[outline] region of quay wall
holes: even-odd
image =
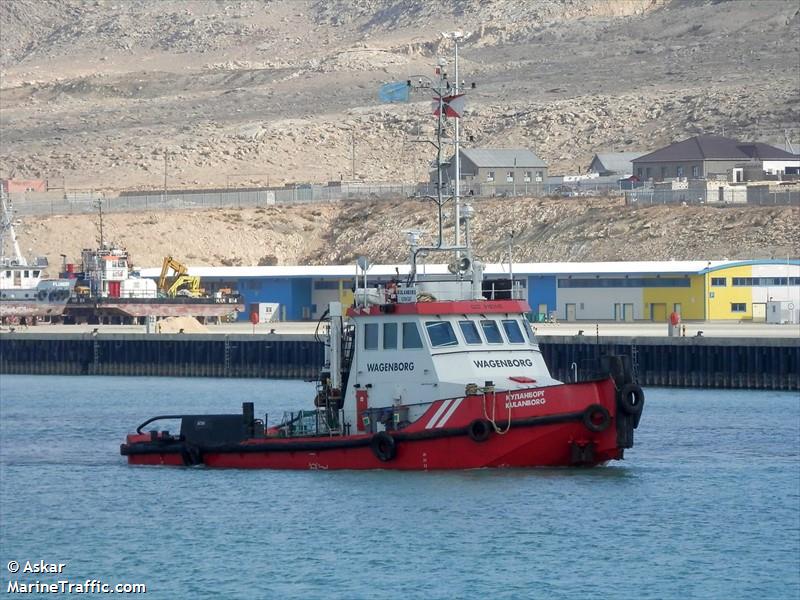
[[[0,336],[0,374],[56,374],[289,378],[310,379],[317,376],[324,357],[324,346],[311,335],[181,334],[91,334],[5,333]],[[733,389],[800,390],[800,338],[730,338],[696,337],[690,338],[630,337],[543,336],[539,340],[541,350],[553,375],[564,382],[584,378],[601,355],[609,353],[630,355],[641,385]]]

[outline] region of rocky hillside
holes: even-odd
[[[797,257],[800,252],[800,210],[793,208],[662,206],[630,209],[617,200],[584,198],[565,200],[502,199],[475,201],[476,216],[472,228],[478,256],[492,263],[507,255],[508,237],[514,232],[514,260],[522,262],[634,260],[699,260]],[[435,212],[433,204],[410,200],[395,203],[384,201],[236,210],[230,209],[190,212],[108,214],[104,219],[104,235],[127,246],[138,266],[159,266],[164,255],[171,255],[191,265],[353,264],[358,255],[368,256],[373,263],[405,262],[406,250],[403,231],[416,228],[424,233],[423,242],[435,243]],[[52,265],[60,264],[61,253],[78,261],[81,248],[94,246],[99,238],[95,220],[86,216],[27,219],[19,233],[21,248],[48,256]],[[452,218],[445,233],[452,240]]]
[[[431,155],[430,146],[414,140],[431,132],[429,97],[418,93],[408,105],[380,105],[376,93],[382,83],[430,73],[438,55],[451,56],[452,44],[440,32],[462,29],[460,76],[476,85],[462,127],[474,146],[528,146],[545,159],[553,172],[577,171],[598,151],[645,150],[700,132],[725,134],[783,145],[785,131],[800,141],[800,35],[800,8],[795,0],[535,0],[282,0],[262,1],[96,0],[4,0],[0,8],[0,176],[41,177],[68,188],[161,188],[166,157],[169,187],[315,181],[352,177],[351,151],[355,148],[355,176],[370,180],[425,180]]]

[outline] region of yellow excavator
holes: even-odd
[[[203,296],[205,291],[200,286],[200,277],[188,275],[188,267],[171,256],[166,256],[163,261],[161,273],[158,286],[159,291],[169,297],[175,297],[179,295],[194,297],[198,297]],[[173,277],[170,281],[170,271],[174,273]]]

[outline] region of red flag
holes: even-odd
[[[444,116],[448,118],[460,118],[464,112],[465,106],[465,94],[459,94],[457,95],[447,96],[442,98],[442,105],[444,109]],[[439,115],[439,103],[438,99],[434,99],[432,106],[435,117]]]

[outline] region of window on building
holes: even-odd
[[[494,320],[481,320],[481,324],[486,340],[490,344],[504,343],[497,324]]]
[[[418,349],[423,347],[421,338],[416,323],[412,322],[406,322],[402,324],[403,338],[403,349]]]
[[[724,277],[712,277],[711,280],[711,286],[718,287],[724,287],[727,285],[726,282],[726,278]]]
[[[514,181],[514,172],[512,171],[507,171],[506,176],[506,181],[509,182],[509,183]]]
[[[700,176],[700,170],[698,166],[692,166],[692,177],[695,178],[699,178]]]
[[[662,180],[667,178],[668,174],[668,168],[663,166],[661,168],[661,178]]]
[[[641,168],[637,168],[637,177],[641,180],[643,177],[643,169]]]
[[[646,179],[650,179],[652,177],[651,172],[651,168],[649,167],[647,167],[645,171],[645,177]]]
[[[731,303],[731,312],[742,313],[746,312],[746,303]]]
[[[397,338],[398,336],[397,323],[384,323],[383,330],[383,349],[388,350],[395,350],[397,347]]]
[[[469,320],[463,320],[458,322],[466,343],[469,344],[481,344],[482,340],[474,322]]]
[[[340,285],[340,281],[338,280],[318,280],[314,282],[314,289],[321,290],[335,290],[339,289]],[[343,282],[341,285],[347,287],[351,287],[352,283],[351,281],[347,282]]]
[[[488,171],[486,179],[487,182],[493,182],[495,178],[495,172],[493,171]]]
[[[532,172],[530,171],[525,171],[524,174],[524,182],[531,182],[532,178]]]
[[[368,323],[364,325],[364,350],[378,350],[379,328],[377,323]]]
[[[25,270],[23,275],[26,279],[27,278],[30,276],[30,272],[27,270]]]
[[[543,181],[544,173],[543,171],[537,171],[536,182],[541,182]]]
[[[450,322],[446,321],[428,321],[425,323],[429,338],[433,347],[439,347],[454,346],[458,344],[454,331]]]
[[[732,285],[736,287],[744,287],[748,286],[759,287],[765,287],[791,285],[796,285],[800,282],[800,278],[782,277],[734,277],[732,280]]]
[[[558,279],[557,283],[557,287],[562,288],[621,288],[626,287],[639,288],[691,287],[691,280],[687,277],[652,277],[646,278],[631,277],[627,278],[584,278]]]
[[[678,178],[682,178],[685,176],[684,167],[680,165],[676,167],[676,175]]]
[[[513,344],[520,344],[524,343],[524,338],[522,333],[516,320],[503,320],[502,324],[509,342]]]

